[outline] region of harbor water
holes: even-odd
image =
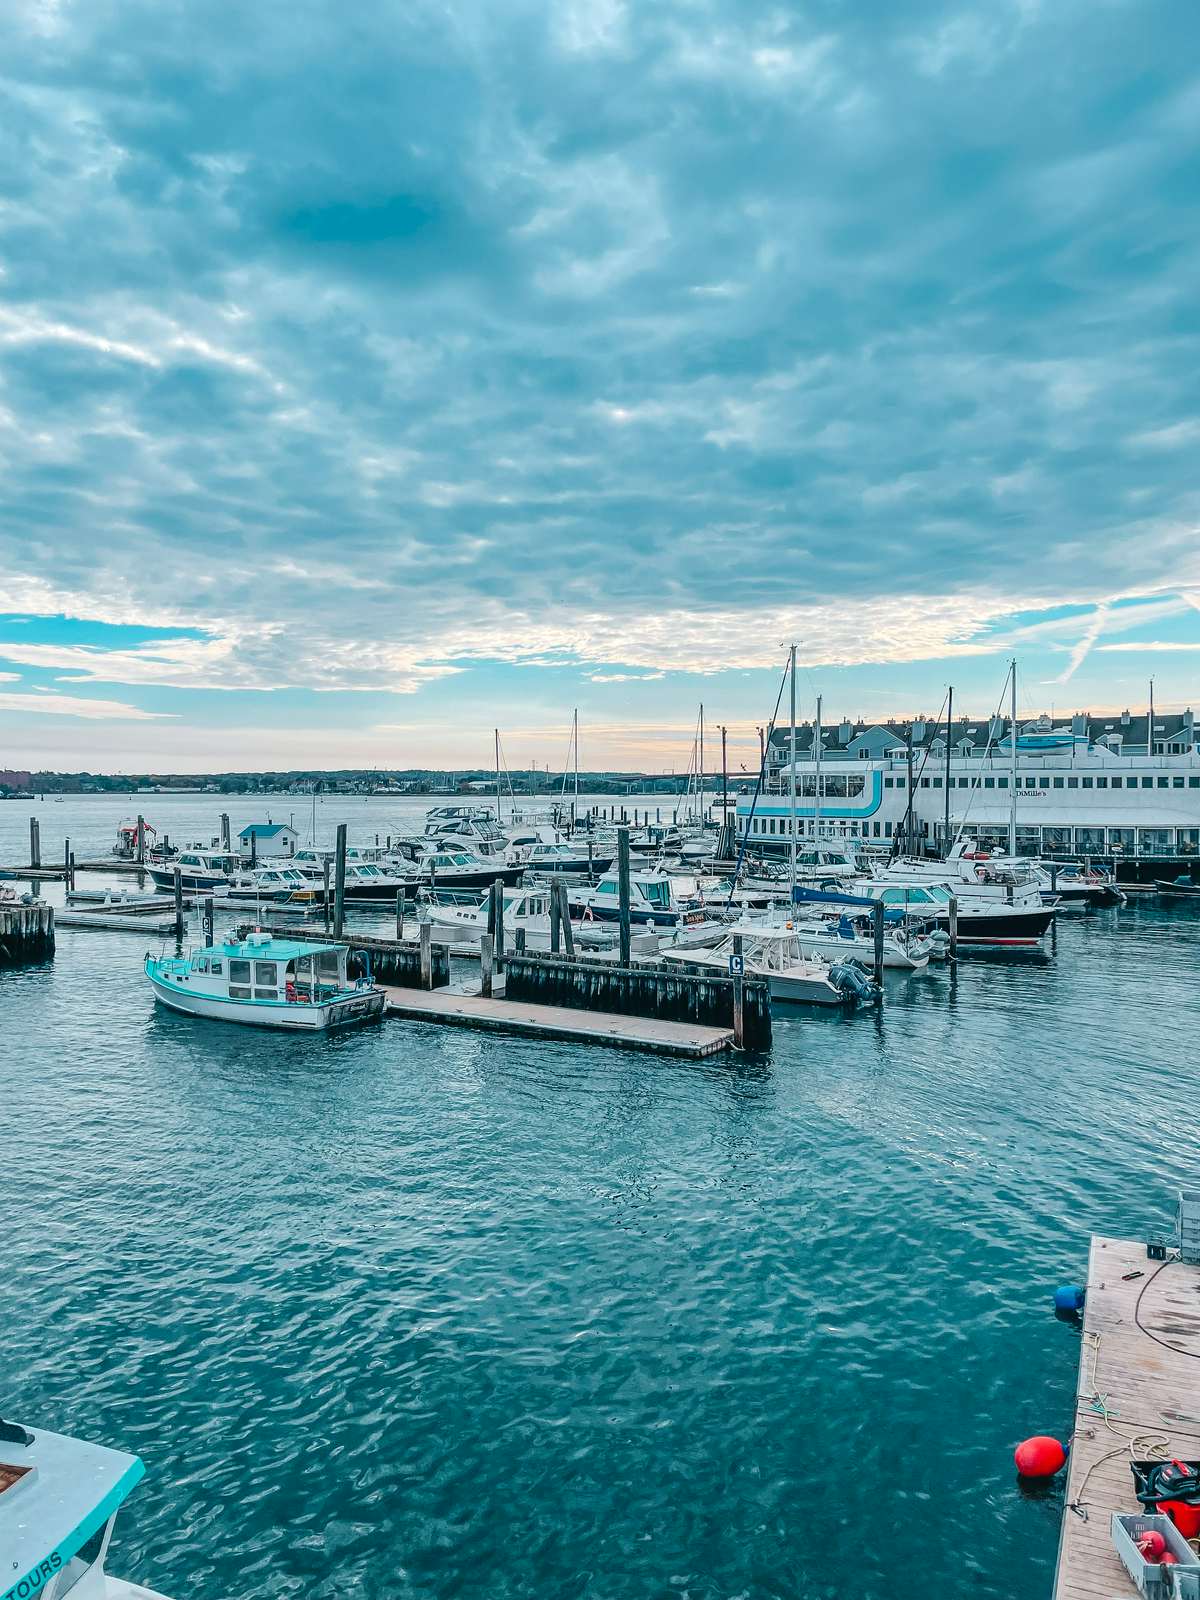
[[[0,1221],[0,1392],[3,1414],[137,1451],[149,1473],[124,1515],[108,1567],[172,1595],[621,1600],[971,1595],[1047,1600],[1052,1579],[1062,1492],[1030,1497],[1016,1487],[1011,1450],[1029,1433],[1064,1433],[1072,1413],[1079,1335],[1051,1314],[1055,1285],[1083,1279],[1091,1231],[1136,1237],[1169,1224],[1179,1183],[1195,1185],[1200,1151],[1192,1047],[1200,1022],[1196,907],[1143,902],[1061,917],[1045,956],[974,959],[912,977],[890,972],[880,1013],[781,1016],[771,1057],[686,1065],[628,1053],[393,1022],[328,1039],[278,1036],[156,1012],[140,969],[144,944],[132,935],[62,930],[53,963],[0,974],[0,1087],[6,1178]],[[109,850],[117,823],[137,808],[178,843],[265,817],[264,802],[207,795],[0,803],[0,861],[27,860],[29,813],[38,814],[47,864],[69,834],[79,859]],[[414,828],[430,801],[325,800],[320,836],[347,819],[352,844]],[[306,801],[272,801],[273,816],[307,832]]]

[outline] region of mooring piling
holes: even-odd
[[[174,904],[174,930],[177,943],[182,943],[184,934],[184,910],[182,880],[182,872],[180,867],[176,866],[173,872]]]
[[[13,966],[47,960],[53,956],[55,945],[55,927],[54,908],[45,903],[0,906],[0,966]]]
[[[872,910],[873,938],[873,976],[878,993],[882,993],[884,962],[884,938],[885,926],[884,919],[885,909],[882,900],[876,900]]]
[[[949,902],[948,914],[949,926],[949,956],[952,961],[957,960],[958,930],[958,897],[951,895]]]
[[[322,864],[323,886],[323,922],[325,935],[329,935],[331,927],[330,878],[331,874],[330,861],[324,857]]]
[[[202,921],[205,948],[211,948],[214,943],[214,897],[210,894],[203,899]]]
[[[404,890],[398,890],[396,896],[395,912],[396,934],[396,942],[403,941],[404,921]]]
[[[37,819],[30,817],[30,866],[35,869],[40,869],[41,865],[40,838],[40,827]]]
[[[420,925],[419,940],[419,955],[420,981],[422,989],[429,990],[433,989],[432,924],[424,920]]]
[[[504,906],[504,881],[498,877],[494,882],[492,888],[495,909],[494,920],[494,952],[497,969],[502,968],[505,951]]]
[[[335,852],[335,892],[334,937],[340,940],[343,934],[347,833],[347,823],[337,824]]]
[[[481,981],[480,993],[483,998],[492,998],[493,992],[494,958],[494,944],[492,936],[486,933],[481,936],[480,943]]]
[[[626,825],[617,829],[618,851],[618,884],[620,943],[620,966],[627,969],[631,960],[631,934],[629,829]]]
[[[144,866],[146,857],[145,821],[143,816],[139,814],[136,819],[136,859],[139,866]]]
[[[743,1048],[745,1031],[744,996],[743,936],[735,933],[732,939],[732,949],[731,974],[733,982],[732,1001],[733,1042],[735,1047],[739,1049]]]

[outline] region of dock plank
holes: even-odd
[[[659,1019],[604,1013],[484,997],[463,992],[462,988],[426,990],[383,986],[386,997],[386,1014],[408,1019],[521,1034],[525,1036],[606,1045],[694,1059],[715,1055],[732,1046],[733,1030]]]
[[[1133,1455],[1200,1460],[1200,1268],[1172,1261],[1163,1266],[1147,1260],[1144,1243],[1096,1236],[1091,1241],[1074,1430],[1054,1592],[1055,1600],[1077,1600],[1137,1593],[1111,1542],[1110,1524],[1113,1511],[1138,1512],[1130,1466]],[[1141,1295],[1141,1324],[1173,1347],[1165,1349],[1140,1328],[1135,1319]],[[1130,1271],[1143,1275],[1126,1282]],[[1129,1444],[1141,1436],[1135,1452]],[[1142,1448],[1157,1439],[1157,1448]]]

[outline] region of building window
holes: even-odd
[[[942,781],[941,777],[934,777],[932,781],[933,787],[940,789],[942,786]]]
[[[1085,789],[1091,789],[1094,785],[1094,780],[1090,777],[1086,776],[1082,778],[1082,787]]]
[[[1069,777],[1067,780],[1067,787],[1073,789],[1079,787],[1079,780],[1075,777]]]
[[[927,789],[930,787],[930,779],[923,777],[920,781],[920,787]]]
[[[1182,777],[1174,777],[1172,780],[1172,787],[1182,789],[1184,786],[1184,781]]]
[[[1002,776],[998,778],[997,783],[998,788],[1007,790],[1009,781],[1007,777]]]
[[[1200,788],[1200,777],[1194,776],[1188,778],[1188,787],[1191,789],[1195,789]]]
[[[1098,789],[1104,789],[1108,787],[1108,777],[1096,777],[1095,784]]]
[[[891,821],[887,821],[885,824],[885,828],[886,836],[890,838],[892,836],[893,826]]]
[[[995,779],[990,776],[984,777],[984,787],[990,789],[995,787]]]
[[[1064,779],[1061,777],[1055,777],[1053,780],[1053,784],[1055,788],[1060,788],[1064,787]]]
[[[1153,787],[1154,781],[1152,777],[1142,777],[1141,782],[1141,787],[1144,789],[1148,789]]]
[[[885,788],[894,788],[894,779],[889,776],[884,779]]]
[[[1120,789],[1123,787],[1124,781],[1121,776],[1113,776],[1111,780],[1111,787],[1114,789]]]
[[[1170,786],[1170,780],[1166,777],[1159,777],[1157,780],[1157,787],[1164,790]]]

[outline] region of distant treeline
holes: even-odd
[[[494,775],[481,770],[445,771],[418,769],[395,770],[353,770],[329,771],[246,772],[199,774],[153,773],[118,774],[41,772],[0,774],[0,795],[63,794],[199,791],[221,794],[280,793],[303,795],[319,793],[460,795],[485,802],[495,791]],[[688,785],[687,776],[622,772],[580,772],[579,789],[591,795],[636,792],[681,793]],[[563,775],[517,771],[506,775],[502,791],[506,799],[511,789],[517,798],[535,795],[545,798],[559,795],[563,789]],[[573,774],[567,780],[568,799],[574,787]],[[709,780],[709,788],[719,785],[719,777]]]

